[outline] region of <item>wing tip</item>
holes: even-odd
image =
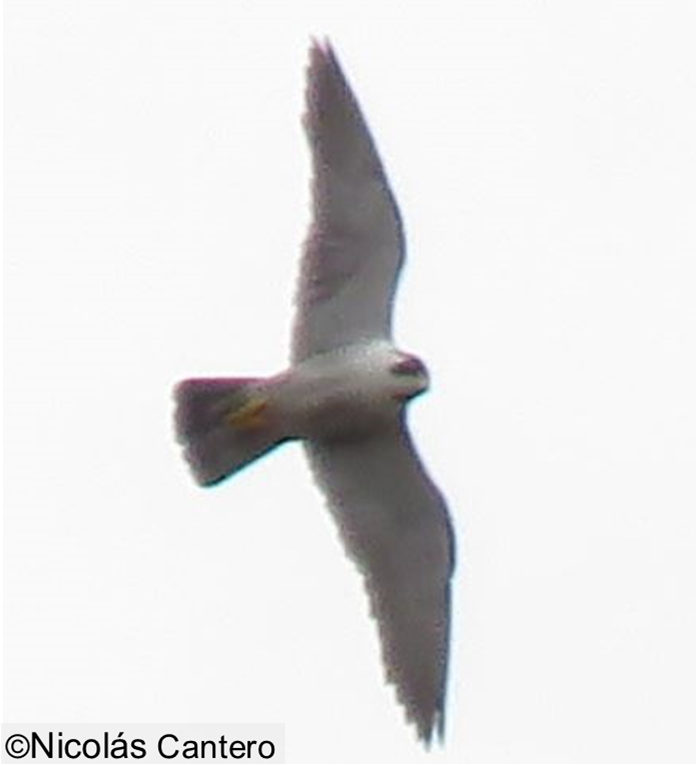
[[[312,84],[319,80],[324,76],[339,75],[341,79],[345,80],[345,76],[342,71],[335,49],[329,37],[325,35],[319,36],[310,36],[309,55],[309,61],[307,67],[307,81],[310,87],[310,93]]]
[[[405,709],[405,715],[408,723],[414,726],[417,738],[427,751],[431,750],[434,744],[444,747],[445,742],[445,715],[444,704],[440,704],[434,709],[424,713],[422,709],[415,708],[406,702],[398,691],[397,686],[397,697]]]
[[[312,58],[316,57],[327,58],[331,57],[335,59],[335,55],[331,41],[328,35],[310,35],[310,54]]]

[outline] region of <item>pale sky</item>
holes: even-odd
[[[288,762],[687,762],[696,757],[693,721],[696,714],[696,184],[696,6],[688,2],[222,2],[6,2],[6,410],[4,721],[10,722],[284,722]],[[215,490],[194,487],[173,440],[171,388],[183,376],[273,374],[286,363],[297,264],[309,214],[309,158],[300,124],[309,37],[329,35],[371,125],[405,219],[409,258],[397,300],[396,341],[427,360],[433,391],[413,405],[411,421],[424,461],[449,501],[458,537],[447,747],[423,754],[383,678],[375,630],[358,575],[346,557],[298,446],[286,446]]]

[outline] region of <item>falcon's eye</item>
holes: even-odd
[[[425,374],[425,368],[422,362],[415,357],[405,357],[391,366],[392,373],[404,376],[413,376]]]

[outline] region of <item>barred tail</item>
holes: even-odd
[[[212,485],[231,475],[287,439],[274,424],[269,408],[271,389],[262,379],[247,378],[190,379],[177,384],[174,395],[176,404],[175,425],[177,438],[184,447],[184,454],[198,483],[205,486]]]

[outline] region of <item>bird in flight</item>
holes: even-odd
[[[445,501],[419,461],[406,424],[406,404],[429,387],[428,371],[420,359],[395,347],[392,340],[392,306],[405,251],[401,218],[383,166],[359,106],[329,42],[312,42],[304,119],[313,164],[313,220],[303,251],[289,369],[269,378],[184,379],[175,389],[177,435],[196,481],[205,486],[216,484],[287,440],[301,440],[347,551],[363,576],[379,632],[386,675],[422,741],[429,746],[435,731],[443,741],[450,616],[450,588],[454,562],[454,537]]]

